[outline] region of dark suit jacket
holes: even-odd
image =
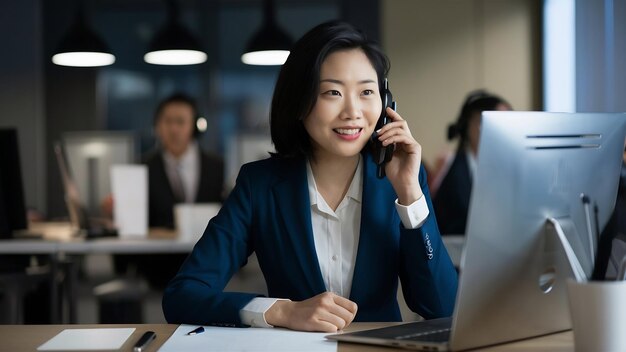
[[[166,319],[171,323],[206,324],[242,324],[238,312],[258,294],[222,292],[230,277],[245,264],[249,255],[255,251],[271,297],[284,298],[300,301],[326,291],[316,254],[313,238],[305,159],[287,160],[272,156],[268,159],[247,164],[241,168],[236,185],[217,216],[211,220],[204,234],[164,293],[163,308]],[[439,234],[423,168],[420,172],[420,182],[431,213],[419,229],[405,230],[393,205],[397,196],[388,180],[376,178],[376,166],[367,153],[364,158],[363,194],[360,233],[350,299],[359,305],[355,321],[401,321],[401,316],[396,297],[399,276],[402,282],[404,296],[410,309],[427,318],[450,316],[453,311],[457,287],[457,275]]]
[[[146,157],[144,163],[148,166],[149,180],[149,227],[165,227],[174,228],[174,221],[173,208],[176,203],[176,199],[165,170],[165,162],[161,150],[156,150]],[[220,202],[223,189],[224,173],[224,166],[223,161],[219,157],[200,151],[201,159],[199,184],[195,200],[196,203],[207,202]]]
[[[470,173],[466,154],[463,150],[459,150],[456,154],[455,158],[441,184],[434,199],[434,206],[437,216],[439,228],[442,234],[465,234],[472,185],[472,181]]]

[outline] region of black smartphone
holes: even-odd
[[[381,179],[385,177],[385,164],[391,160],[395,148],[393,144],[384,147],[377,137],[373,139],[374,146],[373,150],[374,156],[374,160],[377,165],[377,177]],[[388,81],[385,77],[383,91],[381,96],[382,100],[382,111],[375,128],[375,132],[391,121],[386,112],[386,108],[391,107],[395,112],[396,108],[396,103],[393,99],[392,93],[389,89]]]

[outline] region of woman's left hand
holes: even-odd
[[[391,122],[381,128],[378,132],[377,138],[381,141],[384,147],[395,143],[395,149],[392,160],[385,167],[386,175],[394,188],[398,196],[398,202],[402,205],[408,206],[417,200],[423,195],[418,179],[421,162],[421,146],[413,137],[407,123],[397,112],[390,108],[387,108],[387,115],[391,118]]]

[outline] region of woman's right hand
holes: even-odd
[[[266,311],[265,316],[267,323],[276,326],[302,331],[336,332],[345,328],[353,321],[357,311],[357,304],[345,298],[330,292],[324,292],[309,299],[297,302],[282,300],[276,302]]]

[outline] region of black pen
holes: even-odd
[[[156,338],[156,333],[152,331],[146,331],[142,336],[137,342],[134,347],[133,350],[135,352],[141,352],[145,351],[146,347]]]
[[[204,327],[201,326],[187,333],[186,335],[190,335],[188,336],[199,334],[203,332],[204,332]]]

